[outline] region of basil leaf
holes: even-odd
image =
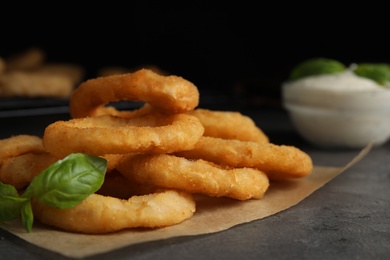
[[[31,205],[31,201],[30,200],[26,202],[24,202],[22,207],[21,210],[22,223],[24,228],[29,232],[31,232],[34,218],[33,217],[33,213]]]
[[[382,63],[361,63],[363,64],[358,64],[358,66],[353,71],[356,75],[374,80],[376,82],[380,85],[385,85],[385,84],[390,82],[390,65]]]
[[[17,219],[19,216],[21,207],[25,201],[28,201],[28,199],[19,197],[19,195],[15,187],[11,185],[5,184],[1,182],[0,183],[0,221],[7,221]]]
[[[19,197],[19,195],[15,187],[11,185],[0,182],[0,198],[5,197]]]
[[[346,69],[345,65],[340,62],[336,60],[324,58],[313,58],[304,61],[295,66],[292,70],[289,77],[290,80],[295,80],[306,77],[315,75],[328,74],[333,74],[342,72]]]
[[[63,159],[56,162],[47,168],[33,179],[23,195],[30,198],[33,197],[39,202],[60,209],[73,207],[91,194],[97,191],[102,186],[107,166],[107,162],[104,158],[79,153],[75,154],[71,154]]]

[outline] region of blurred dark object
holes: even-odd
[[[115,5],[111,6],[94,4],[94,12],[71,8],[71,12],[43,12],[39,20],[40,12],[34,12],[23,16],[24,22],[3,29],[0,56],[7,56],[30,47],[39,47],[46,51],[48,61],[77,63],[86,69],[86,78],[95,78],[101,68],[116,67],[134,68],[144,64],[154,65],[168,73],[181,76],[193,82],[206,97],[212,95],[216,96],[215,102],[222,102],[219,97],[230,97],[231,102],[265,106],[275,106],[279,99],[281,82],[286,79],[292,67],[301,61],[311,57],[325,57],[337,59],[346,63],[369,61],[390,61],[390,55],[386,41],[381,39],[387,29],[379,14],[372,21],[366,17],[367,7],[360,11],[349,12],[322,5],[323,13],[306,5],[304,9],[289,9],[288,5],[270,4],[260,7],[251,2],[230,3],[190,1],[171,4],[166,2],[138,1],[123,10]],[[381,11],[376,8],[375,14]]]

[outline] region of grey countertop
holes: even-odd
[[[390,259],[390,142],[383,146],[374,148],[360,161],[298,204],[286,210],[260,220],[236,226],[225,231],[204,235],[181,237],[133,245],[119,250],[87,259],[226,259]],[[285,112],[280,109],[264,109],[260,108],[240,111],[252,117],[255,121],[269,136],[273,143],[295,145],[310,154],[315,165],[330,166],[343,166],[358,154],[359,150],[337,149],[320,149],[307,143],[296,134]],[[42,135],[45,126],[53,121],[68,118],[66,113],[54,114],[56,113],[1,118],[0,138],[4,138],[14,134],[33,134]],[[62,256],[34,246],[0,229],[0,259],[68,259]]]

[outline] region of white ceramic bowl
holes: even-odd
[[[359,89],[353,92],[352,88],[341,91],[331,87],[329,89],[318,87],[311,88],[307,85],[301,87],[295,83],[295,87],[288,83],[282,85],[282,93],[283,105],[289,114],[293,124],[300,135],[309,142],[318,146],[325,147],[360,148],[364,147],[370,143],[375,146],[382,145],[390,139],[390,90],[380,87],[377,89]]]

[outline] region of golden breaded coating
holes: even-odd
[[[269,138],[254,122],[251,118],[238,112],[232,111],[218,111],[206,109],[198,108],[188,113],[195,116],[201,121],[201,122],[205,128],[204,136],[216,137],[226,139],[233,139],[245,141],[262,142],[269,142]]]
[[[45,152],[42,144],[42,140],[40,137],[33,135],[17,135],[7,138],[0,140],[0,166],[7,158],[18,156],[24,154],[33,152],[40,153]]]
[[[6,159],[0,167],[0,181],[6,184],[9,184],[20,190],[24,188],[31,182],[34,177],[38,175],[44,170],[59,159],[48,153],[42,153],[28,153]]]
[[[177,152],[176,155],[192,159],[202,159],[228,166],[235,167],[253,167],[265,172],[270,179],[276,180],[305,177],[311,173],[313,169],[313,164],[310,156],[301,150],[293,146],[279,145],[264,142],[262,143],[234,140],[229,140],[218,138],[202,136],[196,144],[194,149],[186,151]]]
[[[181,191],[167,190],[168,191],[156,192],[148,195],[134,196],[126,200],[112,197],[93,194],[85,199],[73,208],[61,209],[55,208],[38,203],[33,203],[33,210],[34,214],[41,222],[69,231],[84,233],[107,233],[129,228],[143,227],[150,228],[158,228],[177,224],[182,222],[191,217],[196,210],[196,205],[193,197],[189,194]]]
[[[199,93],[197,87],[192,83],[180,77],[172,75],[170,76],[163,76],[145,68],[132,73],[118,75],[114,75],[87,80],[80,85],[73,93],[70,100],[70,113],[73,118],[85,117],[94,115],[95,110],[104,106],[111,102],[124,101],[141,101],[152,105],[168,112],[179,113],[193,110],[199,103]]]
[[[200,122],[196,117],[186,114],[163,115],[159,113],[150,113],[141,117],[129,118],[123,118],[112,116],[106,116],[81,118],[73,119],[66,121],[57,121],[46,127],[43,138],[43,143],[45,150],[59,157],[63,157],[71,153],[79,152],[94,155],[118,154],[139,152],[160,153],[170,153],[175,151],[192,149],[201,136],[203,135],[204,129]]]
[[[204,194],[215,197],[228,197],[240,200],[245,200],[253,198],[262,198],[269,185],[268,177],[262,172],[258,170],[250,168],[234,168],[222,167],[216,164],[201,160],[190,160],[172,155],[164,154],[152,155],[140,154],[138,155],[126,155],[123,159],[117,166],[117,170],[130,180],[145,184],[150,184],[168,188],[180,189],[188,192]]]

